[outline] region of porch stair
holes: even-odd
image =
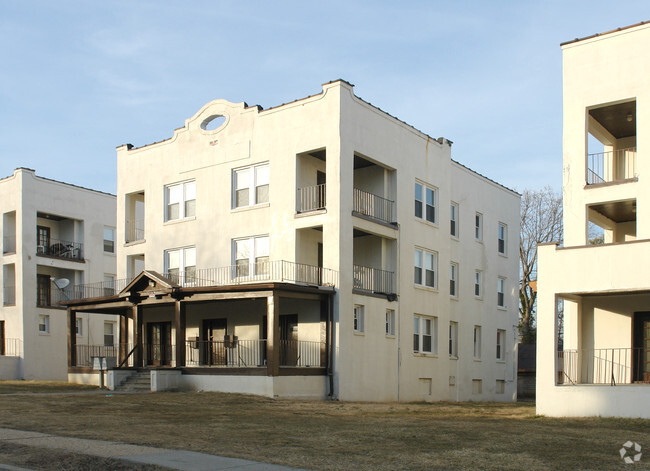
[[[132,374],[119,384],[115,389],[115,391],[126,392],[151,392],[151,377],[149,371],[137,371]]]

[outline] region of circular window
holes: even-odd
[[[204,120],[201,125],[201,129],[208,131],[213,131],[217,129],[223,125],[226,121],[226,117],[221,115],[213,115]]]

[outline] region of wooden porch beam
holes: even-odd
[[[68,307],[67,325],[68,323],[68,366],[72,367],[76,366],[76,311]]]
[[[280,338],[279,319],[280,307],[279,298],[274,291],[273,295],[267,297],[267,376],[278,376],[279,372],[279,364]]]
[[[185,366],[185,358],[186,318],[186,303],[181,301],[176,301],[175,306],[174,319],[176,352],[175,357],[177,368]]]
[[[128,343],[129,345],[129,318],[130,318],[127,311],[124,315],[119,316],[119,350],[118,365],[126,358],[126,356],[129,352]]]
[[[134,330],[133,334],[135,351],[134,354],[134,367],[143,367],[143,317],[142,308],[138,305],[132,307],[132,314]]]

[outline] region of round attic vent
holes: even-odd
[[[222,115],[214,115],[207,118],[203,121],[201,125],[201,129],[208,131],[213,131],[217,129],[223,125],[226,121],[226,117]]]

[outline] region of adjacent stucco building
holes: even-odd
[[[518,273],[519,195],[452,160],[450,142],[443,138],[434,139],[354,95],[352,84],[339,80],[323,85],[321,93],[270,109],[217,99],[205,105],[167,140],[138,148],[127,145],[118,148],[117,259],[118,286],[110,296],[95,296],[69,303],[70,315],[88,311],[118,314],[122,336],[131,339],[120,354],[129,367],[111,371],[109,382],[112,387],[137,368],[151,377],[152,389],[183,388],[255,393],[273,396],[301,396],[380,401],[486,400],[513,401],[516,397],[516,342]]]
[[[115,276],[116,259],[115,248],[115,196],[37,176],[33,170],[18,167],[13,175],[0,180],[0,230],[2,234],[2,304],[0,308],[0,379],[30,379],[67,381],[69,377],[68,350],[68,333],[72,331],[77,347],[76,356],[81,364],[76,366],[90,366],[90,355],[107,355],[118,344],[117,331],[117,318],[113,316],[81,314],[70,325],[64,306],[57,304],[79,296],[74,287],[93,281],[102,281],[109,285]],[[73,373],[70,379],[77,380]]]
[[[537,413],[553,416],[605,416],[650,417],[650,273],[646,262],[650,256],[650,160],[645,160],[650,154],[650,59],[647,52],[650,47],[650,23],[637,25],[562,44],[563,62],[564,129],[563,154],[564,242],[562,248],[552,244],[539,247],[537,385]],[[558,352],[558,335],[557,308],[564,305],[564,349]]]

